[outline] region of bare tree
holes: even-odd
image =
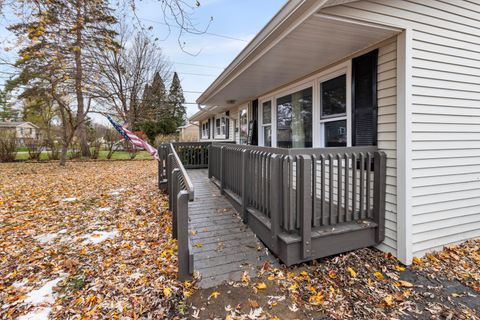
[[[121,44],[121,49],[117,50],[105,50],[96,55],[95,66],[99,68],[98,73],[100,78],[98,82],[96,95],[100,105],[101,111],[113,113],[124,121],[132,125],[136,124],[140,117],[142,110],[144,91],[146,85],[151,82],[155,74],[158,73],[164,78],[168,77],[171,67],[155,40],[153,40],[143,32],[138,32],[131,38],[131,33],[129,28],[122,24],[119,29],[119,36],[117,41]]]

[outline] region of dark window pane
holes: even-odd
[[[321,84],[321,90],[322,112],[321,117],[328,117],[334,115],[346,114],[346,75],[343,75],[327,81],[326,81]]]
[[[271,126],[265,126],[264,128],[263,126],[264,134],[264,146],[269,147],[271,147]]]
[[[304,148],[312,146],[312,88],[308,88],[300,91],[277,99],[277,146],[283,148]]]
[[[376,50],[352,60],[352,66],[353,86],[354,94],[352,101],[353,125],[352,143],[356,146],[377,145],[377,57],[378,51]]]
[[[263,120],[262,118],[263,124],[270,124],[271,122],[271,101],[267,101],[269,102],[265,102],[262,104],[263,108]]]
[[[342,147],[347,145],[347,135],[346,120],[342,120],[338,121],[327,122],[324,124],[325,140],[325,147]]]

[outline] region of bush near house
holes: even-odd
[[[11,162],[15,160],[17,153],[17,141],[14,133],[4,132],[5,134],[0,135],[0,162]]]

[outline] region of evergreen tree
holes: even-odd
[[[149,100],[150,104],[150,109],[148,113],[149,120],[157,122],[166,117],[168,117],[168,110],[166,92],[166,88],[163,80],[159,73],[157,72],[154,77],[150,90]]]
[[[175,71],[169,92],[168,98],[170,115],[175,121],[177,127],[182,125],[186,122],[186,118],[185,97],[184,96],[182,87],[177,73]]]
[[[18,110],[16,110],[8,103],[7,90],[1,90],[0,88],[0,121],[12,120],[16,120],[18,116]]]
[[[17,66],[26,69],[31,76],[31,81],[27,84],[34,86],[34,81],[40,79],[55,83],[55,95],[65,97],[74,96],[76,101],[76,132],[80,139],[82,150],[82,155],[88,156],[90,151],[88,146],[84,121],[89,110],[85,100],[91,96],[90,92],[96,85],[96,77],[92,62],[97,51],[119,48],[114,39],[116,34],[110,27],[117,22],[106,0],[91,1],[87,0],[54,0],[44,1],[26,0],[18,3],[23,21],[8,28],[15,33],[19,39],[25,39],[24,46],[19,52],[20,58],[17,62]]]

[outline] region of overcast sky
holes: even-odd
[[[170,34],[167,26],[161,23],[163,20],[159,6],[154,0],[138,1],[138,17],[145,27],[152,27],[152,34],[158,38],[166,56],[171,62],[174,70],[179,73],[187,102],[192,103],[209,85],[273,16],[281,7],[285,1],[281,0],[200,0],[201,6],[197,9],[192,17],[193,21],[198,24],[198,29],[203,29],[213,16],[212,21],[206,34],[196,35],[188,34],[182,37],[182,41],[186,43],[185,50],[196,55],[191,55],[182,51],[178,44],[178,29],[172,28]],[[15,52],[5,52],[4,45],[11,46],[8,41],[14,40],[5,27],[14,21],[13,16],[7,11],[0,21],[0,59],[15,60]],[[1,88],[8,75],[4,73],[13,71],[0,64],[0,84]],[[193,104],[187,104],[189,116],[197,111],[197,106]]]

